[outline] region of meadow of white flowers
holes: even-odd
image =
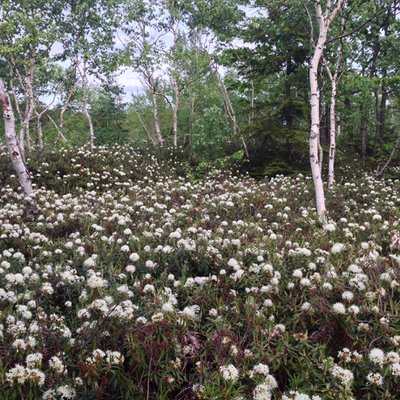
[[[302,175],[257,181],[245,176],[216,172],[197,180],[182,173],[179,160],[159,161],[154,157],[140,155],[129,147],[98,148],[95,157],[84,149],[53,152],[30,162],[39,210],[36,221],[23,221],[23,200],[16,179],[6,165],[4,149],[0,153],[0,399],[180,399],[237,400],[400,399],[400,180],[374,180],[369,175],[347,176],[327,198],[331,211],[328,223],[322,226],[315,214],[311,180]]]

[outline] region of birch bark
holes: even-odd
[[[321,0],[315,0],[315,6],[319,29],[317,42],[315,46],[314,53],[310,62],[310,70],[309,77],[311,93],[311,123],[309,141],[309,149],[311,169],[315,193],[317,213],[321,218],[325,218],[326,210],[324,187],[322,177],[322,155],[320,149],[320,93],[318,79],[319,66],[326,44],[329,28],[336,15],[343,7],[346,0],[338,0],[335,7],[332,10],[332,1],[328,0],[325,12],[322,9]]]
[[[94,142],[95,140],[95,136],[93,124],[91,116],[89,111],[88,104],[87,82],[87,62],[85,59],[83,62],[82,74],[81,75],[82,81],[83,103],[83,110],[88,122],[90,135],[90,146],[91,152],[94,152],[95,146]]]
[[[18,141],[15,129],[15,119],[10,100],[5,88],[4,82],[0,78],[0,105],[2,106],[6,140],[10,159],[16,172],[24,194],[25,210],[25,216],[28,218],[32,218],[36,209],[36,204],[34,198],[34,193],[31,180],[23,158],[21,150]]]
[[[216,78],[218,87],[222,95],[226,112],[231,121],[235,137],[239,137],[242,143],[243,148],[245,155],[248,160],[249,154],[247,145],[243,136],[240,129],[239,125],[238,125],[235,111],[227,89],[224,82],[217,69],[216,65],[213,70]]]
[[[158,141],[160,147],[163,147],[164,143],[163,137],[161,131],[160,119],[159,116],[158,103],[157,84],[152,84],[153,89],[152,96],[152,101],[153,115],[156,133],[156,134]]]

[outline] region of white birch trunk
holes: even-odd
[[[322,169],[322,165],[320,157],[320,97],[318,81],[318,68],[322,54],[323,49],[325,45],[327,31],[323,22],[320,25],[320,33],[317,45],[313,56],[311,60],[309,80],[310,78],[311,98],[311,125],[309,141],[309,148],[311,169],[315,191],[317,214],[323,218],[326,212],[324,188],[321,173]]]
[[[51,116],[52,115],[48,115],[49,120],[52,122],[58,133],[57,139],[56,139],[55,143],[57,143],[60,138],[66,143],[68,142],[68,141],[61,130],[57,124]]]
[[[68,108],[72,98],[76,90],[77,82],[77,61],[75,60],[73,64],[73,78],[72,76],[73,82],[72,86],[70,89],[67,95],[67,97],[64,103],[60,112],[59,132],[61,132],[65,140],[65,138],[63,134],[64,120],[64,115]]]
[[[83,104],[83,110],[88,122],[90,135],[90,148],[91,152],[94,152],[95,147],[94,143],[95,139],[95,135],[94,130],[92,119],[88,108],[88,104],[87,83],[87,62],[85,59],[83,63],[82,80]]]
[[[43,150],[44,148],[43,133],[41,119],[41,114],[37,114],[37,124],[38,142],[38,146],[40,150]]]
[[[28,219],[32,217],[36,209],[36,204],[34,198],[34,193],[30,177],[23,158],[16,134],[15,127],[15,120],[10,100],[5,88],[4,82],[0,79],[0,104],[2,108],[4,121],[6,141],[10,158],[16,172],[24,194],[25,210],[25,215]]]
[[[163,147],[164,143],[164,142],[161,131],[159,114],[158,107],[157,94],[154,88],[152,95],[152,101],[153,115],[156,133],[156,134],[158,141],[160,147]]]
[[[171,81],[174,91],[174,104],[172,109],[173,113],[173,145],[175,149],[178,147],[178,112],[180,104],[180,91],[178,79],[178,68],[176,60],[176,50],[178,39],[178,35],[174,21],[175,21],[173,17],[171,17],[170,28],[173,34],[174,41],[173,46],[173,55],[172,53],[173,60],[172,65],[173,63],[173,70],[171,76]]]
[[[326,62],[326,68],[331,84],[330,114],[330,144],[329,149],[328,172],[328,190],[332,190],[334,186],[335,182],[335,168],[336,146],[336,139],[340,132],[340,122],[337,118],[336,114],[337,92],[338,84],[341,77],[341,71],[340,73],[342,59],[343,49],[343,41],[341,40],[338,50],[335,65],[335,71],[333,75],[328,64]],[[344,32],[345,24],[345,20],[342,16],[341,27],[341,36]]]
[[[147,137],[149,142],[151,142],[153,146],[156,146],[156,141],[151,133],[147,127],[140,114],[136,109],[135,112],[138,117],[140,123],[142,127],[146,133]]]
[[[332,10],[332,1],[328,0],[325,12],[322,11],[321,0],[315,0],[315,8],[319,27],[318,38],[310,64],[310,71],[309,75],[311,94],[311,124],[309,142],[309,147],[310,161],[314,187],[315,193],[317,214],[324,220],[326,211],[324,187],[322,177],[322,157],[320,149],[320,94],[318,80],[318,72],[320,63],[326,43],[329,27],[336,15],[343,7],[346,0],[338,0]]]
[[[337,91],[336,72],[333,80],[331,80],[332,84],[331,94],[330,115],[330,142],[329,149],[328,172],[328,189],[332,191],[335,181],[335,166],[336,144],[336,97]]]
[[[22,153],[23,158],[25,159],[25,138],[29,152],[32,148],[31,144],[30,127],[30,122],[32,118],[35,106],[33,95],[33,68],[31,68],[27,73],[25,80],[26,94],[26,103],[25,114],[21,129],[22,138],[20,138],[21,147]]]
[[[235,111],[227,89],[224,82],[217,69],[215,66],[214,74],[216,77],[218,86],[222,95],[224,103],[225,109],[231,121],[235,137],[240,137],[246,158],[249,158],[249,154],[248,150],[247,145],[241,132],[240,128],[237,123],[237,120]]]
[[[180,103],[180,91],[179,89],[177,80],[175,76],[173,76],[172,79],[172,84],[174,88],[174,93],[175,99],[173,107],[173,144],[174,148],[178,148],[178,111]]]

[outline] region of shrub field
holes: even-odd
[[[28,160],[36,190],[38,212],[35,220],[23,220],[23,199],[4,150],[0,150],[0,400],[99,399],[300,400],[400,399],[400,181],[395,179],[376,180],[369,175],[343,169],[335,189],[328,196],[329,219],[322,224],[315,215],[312,183],[309,176],[299,175],[257,181],[247,176],[215,170],[197,179],[175,155],[163,160],[141,154],[131,147],[100,147],[94,156],[85,149],[49,152]],[[392,176],[400,173],[393,168]]]

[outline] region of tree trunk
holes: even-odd
[[[311,94],[311,124],[309,142],[309,147],[310,161],[313,180],[315,192],[317,213],[323,221],[325,218],[326,210],[324,188],[322,178],[322,155],[320,149],[320,94],[318,80],[318,70],[320,62],[326,43],[329,27],[336,15],[344,6],[346,0],[338,0],[334,9],[331,10],[332,3],[328,1],[327,10],[323,13],[321,4],[321,0],[315,0],[315,8],[319,27],[318,40],[312,57],[310,63],[310,71],[309,75]]]
[[[30,122],[32,118],[35,108],[35,103],[33,93],[33,69],[32,66],[27,73],[25,81],[26,83],[26,108],[25,117],[22,126],[26,139],[28,150],[30,152],[32,148],[31,144],[30,127]],[[24,144],[22,148],[23,152],[23,157],[25,157]]]
[[[361,154],[362,160],[365,160],[367,155],[367,143],[368,137],[367,120],[365,110],[365,104],[362,103],[360,108],[360,118],[361,116],[360,129],[361,149]]]
[[[315,192],[317,213],[320,217],[324,217],[326,210],[324,190],[321,172],[322,161],[320,155],[320,97],[318,81],[318,68],[326,41],[327,35],[327,29],[323,21],[320,21],[320,30],[318,42],[311,60],[309,77],[311,93],[311,125],[309,141],[309,147],[310,161],[313,180]]]
[[[291,97],[291,85],[290,80],[291,76],[290,76],[293,72],[293,66],[291,57],[289,57],[286,61],[286,66],[285,87],[285,99],[286,101],[285,118],[287,126],[289,129],[293,127],[293,117],[292,113],[290,109],[292,107],[288,107]]]
[[[164,143],[164,142],[161,131],[159,113],[158,107],[157,94],[155,90],[153,90],[152,97],[153,115],[156,133],[156,134],[158,141],[160,147],[163,147]]]
[[[174,89],[175,103],[173,106],[173,144],[174,148],[178,148],[178,111],[180,103],[180,91],[178,85],[178,83],[176,77],[172,77],[172,85]]]
[[[139,121],[146,133],[148,140],[149,141],[154,145],[152,146],[156,146],[156,142],[153,136],[147,128],[140,114],[136,109],[135,112],[137,114]]]
[[[393,158],[395,154],[398,150],[400,147],[400,134],[399,134],[396,141],[394,148],[393,148],[389,157],[387,161],[382,168],[378,169],[378,170],[375,175],[377,177],[383,176],[382,175],[389,165]]]
[[[336,81],[337,71],[335,73],[334,79],[331,80],[332,85],[331,92],[330,117],[330,140],[329,149],[328,172],[328,189],[330,190],[334,187],[335,176],[334,172],[335,166],[336,141],[336,105],[337,83]]]
[[[83,103],[84,113],[87,119],[89,127],[90,137],[90,146],[91,152],[94,152],[95,146],[94,142],[95,140],[95,136],[93,124],[91,116],[88,107],[87,81],[87,60],[84,60],[83,64],[82,83],[83,99]]]
[[[178,147],[178,112],[180,104],[180,91],[178,77],[179,71],[178,73],[177,56],[176,51],[179,38],[179,33],[175,24],[175,19],[172,13],[170,15],[170,30],[173,34],[172,60],[173,70],[171,74],[171,81],[174,92],[174,104],[172,108],[173,114],[173,145],[175,149]]]
[[[59,131],[63,133],[64,122],[64,115],[68,108],[72,98],[76,90],[77,82],[77,68],[78,61],[75,59],[73,63],[72,72],[72,78],[73,82],[71,87],[68,93],[65,101],[60,112],[59,129]],[[63,134],[61,135],[64,136]]]
[[[251,111],[249,114],[249,124],[253,122],[254,118],[254,114],[255,98],[255,90],[253,81],[251,81],[251,101],[250,103],[251,107]],[[288,124],[290,127],[289,121]],[[290,91],[290,86],[289,89]]]
[[[51,122],[52,122],[58,133],[57,139],[56,139],[55,143],[57,143],[60,138],[66,143],[68,142],[68,141],[57,124],[51,116],[52,115],[48,114],[48,117]]]
[[[190,107],[189,122],[189,126],[186,131],[184,136],[183,147],[186,148],[191,148],[192,144],[191,131],[192,133],[194,119],[195,115],[195,101],[196,97],[195,94],[191,94],[190,97]]]
[[[41,120],[41,116],[39,113],[37,116],[37,124],[38,142],[38,146],[40,150],[43,150],[44,146],[43,137],[43,133]]]
[[[382,90],[380,109],[379,114],[378,135],[379,140],[381,143],[383,147],[384,144],[384,140],[386,125],[386,116],[387,100],[388,94],[387,89],[385,84],[385,80],[386,76],[387,76],[386,71],[384,71],[382,81],[381,91]]]
[[[3,81],[0,78],[0,104],[3,110],[3,114],[6,140],[9,154],[12,163],[15,169],[24,194],[25,210],[25,216],[28,218],[32,218],[36,209],[36,205],[34,197],[34,193],[29,173],[26,167],[17,138],[15,128],[15,120],[10,100],[5,88]]]
[[[223,97],[224,104],[227,114],[231,121],[235,137],[240,137],[245,155],[248,160],[249,154],[248,150],[247,145],[241,132],[240,128],[237,123],[236,113],[235,112],[227,89],[223,80],[218,71],[216,66],[214,73],[216,77],[218,86]]]

